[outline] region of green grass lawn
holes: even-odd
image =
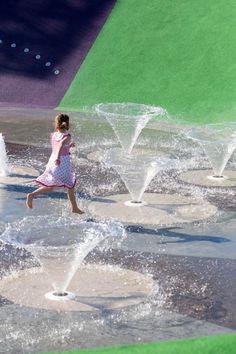
[[[131,345],[107,348],[91,349],[85,350],[81,350],[70,352],[66,352],[72,354],[236,354],[236,334],[228,334],[226,335],[214,336],[195,338],[186,340],[182,340],[165,342]],[[61,354],[65,354],[65,352],[60,352]]]
[[[133,102],[160,105],[167,109],[172,115],[188,122],[198,122],[202,123],[226,120],[236,120],[236,2],[232,0],[174,0],[127,0],[117,0],[117,3],[66,94],[58,108],[72,110],[82,110],[84,106],[89,107],[99,102]]]

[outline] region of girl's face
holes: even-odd
[[[55,120],[52,124],[52,125],[54,129],[54,130],[58,130],[57,127],[57,122]]]

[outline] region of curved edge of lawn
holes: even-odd
[[[112,346],[114,347],[100,348],[87,349],[65,352],[49,352],[44,354],[54,354],[52,353],[69,354],[191,354],[236,354],[236,333],[223,335],[192,338],[185,340],[175,340],[166,342],[150,343],[145,343],[130,345]]]

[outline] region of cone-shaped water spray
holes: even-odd
[[[152,117],[163,116],[167,115],[167,111],[160,107],[150,106],[141,104],[129,103],[110,103],[104,104],[102,103],[95,106],[96,112],[101,116],[106,118],[112,127],[124,151],[131,153],[134,145],[142,130],[146,125]]]
[[[4,139],[2,133],[0,133],[0,177],[3,177],[9,175],[8,161],[7,156],[5,144]]]
[[[106,166],[114,168],[120,176],[124,183],[131,196],[132,200],[129,204],[132,205],[142,205],[142,197],[144,193],[151,181],[159,171],[164,169],[173,168],[176,166],[176,160],[154,154],[153,153],[129,154],[125,153],[122,149],[115,148],[113,149],[107,150],[104,156],[104,162]]]
[[[57,299],[61,300],[68,297],[71,298],[72,294],[68,293],[67,289],[75,273],[89,252],[108,237],[113,237],[118,238],[124,235],[124,228],[118,223],[101,223],[81,221],[77,221],[72,218],[60,218],[44,216],[38,217],[27,217],[20,221],[10,225],[1,236],[2,240],[26,249],[38,259],[51,281],[53,292],[46,294],[48,298],[56,300]]]
[[[213,170],[213,174],[212,178],[224,178],[223,172],[227,163],[234,151],[236,147],[236,123],[224,123],[220,124],[210,124],[206,126],[202,127],[195,127],[190,130],[187,134],[189,137],[196,141],[201,145],[205,152],[208,159],[211,164]]]

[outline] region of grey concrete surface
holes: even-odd
[[[194,185],[180,180],[179,175],[188,169],[205,169],[210,167],[199,148],[181,139],[168,145],[168,137],[163,132],[163,139],[156,140],[161,135],[158,129],[152,121],[136,144],[160,144],[180,159],[179,169],[159,174],[150,184],[146,193],[161,193],[171,195],[177,194],[183,197],[208,203],[217,209],[217,213],[204,220],[193,221],[188,224],[162,226],[151,223],[124,223],[128,237],[120,244],[103,251],[97,249],[86,258],[86,263],[115,265],[120,267],[152,276],[159,290],[153,298],[147,297],[143,303],[118,310],[100,311],[95,314],[49,310],[17,305],[14,301],[0,295],[1,314],[0,335],[0,353],[30,353],[49,350],[60,350],[116,344],[179,338],[231,332],[236,330],[236,289],[235,280],[236,272],[235,215],[236,188],[223,188]],[[72,155],[78,179],[77,192],[78,203],[86,212],[84,219],[98,218],[88,209],[91,202],[101,202],[104,197],[128,193],[125,186],[115,171],[106,168],[98,161],[90,161],[87,156],[95,151],[117,145],[113,132],[105,120],[74,113],[71,117],[73,122],[71,129],[78,147]],[[0,109],[0,131],[4,134],[10,163],[16,165],[35,169],[42,173],[50,153],[50,146],[48,138],[55,112],[43,110]],[[33,181],[22,184],[17,182],[0,185],[0,229],[1,233],[14,222],[28,216],[71,216],[65,191],[59,190],[36,199],[32,211],[25,208],[25,195],[36,187]],[[23,250],[1,243],[0,252],[1,277],[15,277],[20,269],[32,266],[32,256]],[[229,164],[230,169],[234,170],[235,162],[233,157]]]

